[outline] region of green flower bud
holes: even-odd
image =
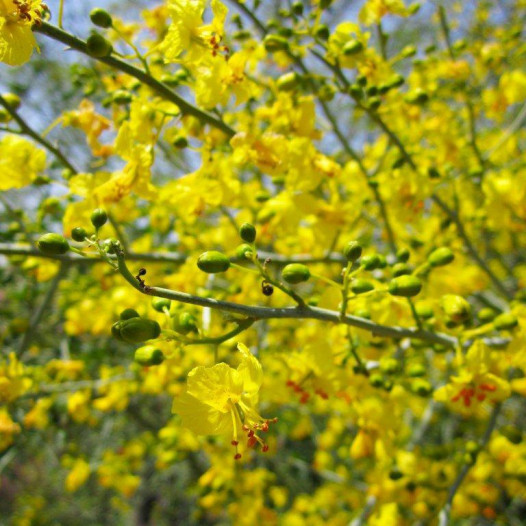
[[[320,0],[319,5],[322,10],[326,9],[330,7],[333,1],[334,0]]]
[[[369,376],[369,381],[372,386],[377,388],[385,386],[384,385],[384,380],[385,380],[384,376],[378,373],[374,373]]]
[[[101,35],[97,33],[93,33],[87,40],[86,43],[87,47],[87,51],[89,55],[95,58],[102,58],[110,55],[113,50],[111,43]]]
[[[281,36],[274,34],[269,34],[264,37],[263,43],[267,51],[272,53],[275,52],[288,50],[289,46],[287,39]]]
[[[358,278],[353,281],[350,288],[351,288],[352,292],[358,295],[359,294],[365,293],[374,290],[374,285],[370,282],[366,280],[360,279]]]
[[[256,230],[254,226],[252,224],[248,223],[243,223],[240,227],[239,232],[241,239],[247,243],[252,243],[255,241],[256,237]]]
[[[394,88],[402,86],[404,84],[405,80],[403,76],[399,74],[395,74],[389,78],[386,83],[390,88]]]
[[[413,377],[420,377],[425,376],[426,372],[426,368],[423,364],[418,363],[414,364],[413,364],[408,367],[407,372],[408,376]]]
[[[396,277],[409,274],[412,272],[411,271],[409,267],[406,263],[403,263],[399,262],[401,263],[396,263],[392,268],[392,273],[394,277]]]
[[[450,263],[454,260],[454,255],[452,251],[447,247],[440,247],[432,252],[427,259],[432,267],[444,266]]]
[[[377,255],[378,259],[378,263],[377,268],[382,269],[387,267],[387,261],[386,257],[382,254],[379,254]]]
[[[371,319],[371,315],[369,310],[365,308],[360,308],[362,309],[357,309],[353,314],[357,317],[363,318],[366,319]]]
[[[363,90],[361,86],[357,84],[351,84],[351,85],[348,90],[350,95],[354,98],[358,100],[362,99],[364,95]]]
[[[471,317],[471,306],[463,297],[456,295],[444,295],[441,300],[441,305],[449,321],[455,326],[467,322]]]
[[[360,53],[362,50],[363,52],[364,47],[363,43],[358,40],[354,39],[353,39],[349,41],[343,46],[342,51],[344,55],[349,56]]]
[[[294,32],[293,28],[281,26],[278,29],[278,34],[283,37],[287,38],[287,39],[293,36]],[[288,16],[290,15],[286,15],[284,16]]]
[[[400,367],[399,361],[393,358],[387,358],[380,361],[380,370],[385,373],[390,375],[395,374],[399,371]]]
[[[253,252],[253,247],[247,244],[240,244],[236,249],[236,257],[240,259],[250,259]]]
[[[403,157],[399,157],[393,162],[392,167],[392,169],[398,169],[402,167],[405,163],[405,158]]]
[[[328,40],[330,33],[328,26],[324,24],[315,27],[314,30],[314,35],[322,40]]]
[[[335,87],[331,84],[324,84],[319,88],[318,93],[318,98],[321,100],[326,101],[332,101],[337,91]]]
[[[267,201],[270,199],[271,195],[266,191],[262,190],[257,192],[256,191],[255,198],[258,203],[262,203]]]
[[[20,106],[21,104],[21,100],[19,96],[15,94],[11,93],[6,93],[2,94],[2,96],[5,101],[13,110],[17,110]]]
[[[293,264],[286,265],[283,269],[281,274],[284,281],[291,284],[297,284],[306,281],[310,278],[310,273],[309,268],[302,264],[295,263]]]
[[[371,86],[367,87],[366,92],[367,96],[372,97],[376,96],[378,93],[378,87],[374,85],[369,85]]]
[[[118,321],[112,325],[111,330],[112,336],[116,339],[120,341],[124,341],[120,333],[121,323],[121,321]]]
[[[415,46],[413,45],[409,45],[405,47],[402,50],[400,54],[403,58],[407,58],[413,56],[417,53],[417,50]]]
[[[374,270],[379,267],[380,261],[378,255],[374,254],[370,255],[364,256],[361,259],[361,264],[364,269],[370,271]]]
[[[250,32],[250,31],[242,29],[236,31],[232,33],[232,38],[235,40],[243,41],[244,40],[248,40],[252,36]]]
[[[389,476],[390,479],[395,481],[401,479],[404,475],[400,470],[399,468],[395,467],[390,471]]]
[[[158,338],[161,332],[161,329],[159,325],[156,321],[142,318],[132,318],[121,322],[120,323],[120,335],[127,343],[141,343],[153,339]]]
[[[78,242],[83,242],[87,236],[88,235],[85,229],[81,227],[76,227],[72,229],[71,234],[72,239]]]
[[[94,8],[90,13],[90,18],[93,24],[99,27],[104,28],[110,28],[112,25],[112,18],[110,14],[105,10],[101,8]]]
[[[430,383],[426,380],[419,378],[417,378],[411,381],[410,387],[410,391],[422,397],[428,397],[432,392],[432,387]]]
[[[356,81],[360,86],[364,87],[366,86],[368,81],[366,75],[362,74],[361,74],[357,76]]]
[[[4,108],[0,108],[0,123],[6,123],[10,121],[11,119],[12,118],[10,113]]]
[[[292,4],[292,11],[294,14],[299,16],[303,14],[303,2],[297,1]]]
[[[522,433],[520,429],[512,425],[506,425],[499,428],[500,433],[509,440],[512,444],[517,444],[521,443],[522,439]]]
[[[186,311],[182,311],[179,315],[174,317],[173,326],[175,331],[181,334],[185,335],[191,332],[198,333],[197,321],[194,315]]]
[[[499,315],[494,319],[493,324],[496,330],[510,330],[518,326],[518,320],[514,314],[507,312],[509,313],[504,313]]]
[[[127,91],[123,90],[116,90],[112,95],[112,102],[121,105],[127,104],[131,102],[133,98],[132,94]]]
[[[496,316],[497,312],[491,308],[487,307],[482,309],[478,312],[477,316],[480,321],[484,323],[488,323],[492,321]]]
[[[410,257],[410,253],[408,248],[402,248],[397,251],[396,256],[397,261],[401,262],[405,262],[404,263],[408,261]]]
[[[134,309],[128,308],[121,312],[119,318],[123,321],[133,318],[140,318],[140,315]]]
[[[417,105],[422,105],[426,103],[429,99],[429,95],[423,90],[419,88],[410,93],[405,96],[404,99],[408,104]]]
[[[356,241],[352,241],[347,244],[343,250],[343,253],[345,257],[349,262],[353,262],[360,258],[362,251],[362,247],[360,243]]]
[[[296,72],[289,72],[279,77],[276,82],[277,89],[280,91],[291,91],[297,87],[299,81],[299,77]]]
[[[169,299],[156,297],[152,299],[152,306],[156,311],[160,312],[164,312],[165,308],[169,310],[171,305],[171,301]]]
[[[227,256],[220,252],[216,251],[207,251],[199,256],[197,263],[198,268],[204,272],[209,273],[216,273],[225,272],[230,266],[230,261]]]
[[[116,252],[116,248],[120,246],[120,242],[115,238],[109,238],[104,241],[104,242],[103,246],[105,251],[109,254],[115,254]]]
[[[402,275],[402,276],[394,278],[389,284],[388,290],[390,294],[395,296],[410,297],[415,296],[421,291],[422,285],[420,279],[415,276],[409,275]]]
[[[368,102],[368,107],[373,110],[374,110],[378,109],[381,104],[381,99],[377,97],[371,97]]]
[[[431,167],[429,168],[428,169],[428,176],[432,179],[436,179],[441,177],[440,173],[436,168],[432,167]]]
[[[98,208],[93,211],[91,215],[91,222],[96,229],[100,228],[107,222],[108,218],[107,213],[102,209]]]
[[[151,345],[147,345],[137,349],[134,356],[134,360],[141,365],[146,366],[160,365],[165,359],[163,352],[159,349]]]
[[[433,350],[438,354],[443,354],[447,352],[448,352],[449,348],[447,346],[440,344],[434,344],[433,346]]]
[[[427,304],[423,302],[419,302],[415,304],[415,309],[418,316],[423,319],[429,319],[433,317],[434,315],[433,309]]]
[[[47,255],[60,255],[64,254],[69,250],[69,246],[68,242],[62,235],[54,233],[47,233],[40,237],[37,243],[38,249],[43,253]]]
[[[179,149],[183,149],[187,147],[188,147],[188,141],[186,137],[181,135],[177,135],[172,141],[172,145],[176,148]]]

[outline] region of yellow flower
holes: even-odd
[[[486,401],[494,403],[505,399],[510,396],[510,386],[507,381],[490,372],[491,362],[490,349],[481,341],[476,341],[467,353],[465,360],[456,377],[452,377],[450,383],[436,390],[434,394],[435,400],[446,403],[455,411],[465,414],[470,414]]]
[[[359,17],[361,22],[368,26],[369,26],[379,23],[384,16],[391,14],[391,15],[408,16],[409,13],[402,0],[368,0],[362,8]]]
[[[12,66],[20,65],[28,61],[32,54],[34,48],[38,48],[37,44],[31,29],[32,25],[40,23],[44,9],[42,0],[0,0],[0,61]]]
[[[246,447],[252,447],[260,442],[263,451],[267,451],[268,447],[256,432],[267,432],[270,421],[261,417],[255,408],[262,379],[262,369],[260,364],[245,345],[238,343],[238,349],[244,357],[236,370],[225,363],[216,364],[212,367],[199,366],[190,371],[187,381],[187,391],[175,400],[172,410],[183,418],[183,425],[199,435],[232,434],[232,444],[236,449],[235,459],[242,458],[238,448],[240,432],[245,432],[247,437]]]
[[[67,476],[65,482],[65,487],[68,492],[74,492],[85,483],[89,476],[91,471],[90,465],[84,460],[78,457],[74,462],[71,470]]]
[[[6,408],[0,408],[0,451],[2,451],[10,445],[11,445],[14,439],[13,435],[20,433],[21,429],[19,424],[15,423],[12,419]]]

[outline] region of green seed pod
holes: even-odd
[[[294,30],[293,29],[288,27],[280,26],[278,29],[278,34],[288,39],[289,38],[293,36],[294,32]],[[285,15],[286,17],[290,15]]]
[[[19,96],[15,94],[11,93],[6,93],[2,94],[2,96],[5,101],[12,109],[16,110],[20,107],[21,103],[21,100]]]
[[[510,330],[515,328],[518,324],[518,320],[514,314],[507,312],[509,313],[504,313],[499,315],[494,319],[493,324],[496,330]]]
[[[243,223],[240,227],[239,232],[241,239],[247,243],[252,243],[255,241],[256,237],[256,230],[254,226],[252,224],[248,223]]]
[[[98,208],[93,211],[91,215],[91,222],[96,229],[100,228],[107,222],[108,218],[107,213],[102,209]]]
[[[385,380],[384,376],[378,373],[374,373],[376,374],[371,374],[369,377],[369,381],[372,386],[377,388],[385,386],[384,385],[384,380]]]
[[[366,75],[362,74],[361,74],[357,76],[356,81],[360,86],[364,87],[366,86],[368,81]]]
[[[358,309],[354,312],[354,316],[361,318],[367,319],[371,319],[371,315],[369,310],[365,308],[360,308],[362,309]]]
[[[105,251],[109,254],[115,254],[116,252],[116,248],[120,246],[120,242],[115,238],[109,238],[104,241],[103,246]]]
[[[400,55],[404,58],[408,58],[415,55],[417,51],[416,47],[413,45],[409,45],[405,47],[401,51]]]
[[[172,141],[172,145],[176,148],[179,149],[183,149],[187,147],[188,147],[188,141],[186,137],[181,135],[177,135]]]
[[[429,95],[423,90],[419,88],[410,93],[405,96],[404,99],[408,104],[415,105],[422,105],[426,103],[429,99]]]
[[[216,273],[225,272],[230,266],[230,261],[227,256],[220,252],[216,251],[207,251],[199,256],[197,263],[198,268],[204,272],[209,273]]]
[[[295,89],[298,85],[299,77],[296,72],[289,72],[279,77],[276,82],[277,89],[280,91],[291,91]]]
[[[447,346],[440,344],[434,344],[433,346],[433,350],[438,354],[443,354],[449,351],[449,349]]]
[[[347,56],[349,56],[357,54],[363,51],[364,47],[363,43],[358,40],[354,39],[352,39],[345,44],[342,49],[342,53]]]
[[[182,311],[179,315],[174,317],[173,326],[175,331],[181,334],[185,335],[191,332],[198,333],[197,321],[194,315],[186,311]]]
[[[93,33],[87,40],[86,43],[87,47],[87,51],[89,55],[95,58],[102,58],[110,55],[113,50],[111,43],[101,35],[97,33]]]
[[[364,94],[363,90],[361,86],[357,84],[353,84],[349,87],[348,91],[350,95],[354,98],[358,100],[360,100],[363,98]]]
[[[392,266],[392,273],[394,277],[398,277],[404,275],[410,274],[411,270],[407,264],[399,262]]]
[[[236,257],[240,259],[251,259],[253,251],[253,247],[248,244],[240,244],[236,249]]]
[[[420,377],[425,376],[426,372],[426,368],[423,364],[417,363],[409,366],[407,370],[407,373],[409,377]]]
[[[463,297],[456,295],[450,295],[442,296],[441,305],[447,317],[449,322],[451,322],[453,327],[467,322],[471,317],[471,306]]]
[[[12,117],[10,113],[4,108],[0,108],[0,123],[6,123],[10,121]]]
[[[121,337],[128,343],[141,343],[153,339],[158,338],[161,332],[161,328],[157,322],[153,320],[138,318],[132,318],[124,321],[121,321],[120,330]]]
[[[120,333],[121,323],[121,321],[118,321],[112,325],[111,330],[112,336],[116,339],[120,341],[124,341]]]
[[[284,281],[291,284],[297,284],[306,281],[310,278],[310,273],[309,268],[302,264],[295,263],[293,264],[286,265],[283,269],[281,274]]]
[[[378,87],[374,85],[367,86],[366,93],[368,97],[373,97],[377,95],[378,95]]]
[[[87,236],[88,235],[85,229],[81,227],[76,227],[72,229],[71,234],[72,239],[78,242],[83,242]]]
[[[287,39],[281,36],[274,34],[269,34],[265,36],[263,42],[264,46],[267,51],[272,53],[275,52],[288,50],[289,46]]]
[[[432,179],[437,179],[441,177],[440,173],[436,168],[432,167],[431,167],[429,168],[428,169],[428,176]]]
[[[134,356],[134,360],[141,365],[146,366],[160,365],[165,359],[163,352],[159,349],[151,345],[147,345],[137,349]]]
[[[386,257],[382,254],[379,254],[377,255],[378,259],[378,263],[377,267],[378,269],[382,269],[387,267],[387,261]]]
[[[423,319],[429,319],[433,317],[434,315],[433,309],[427,304],[423,302],[419,302],[415,304],[415,309],[418,316]]]
[[[432,252],[427,259],[432,267],[444,266],[450,263],[454,260],[454,255],[452,251],[447,247],[440,247]]]
[[[499,428],[500,433],[509,440],[512,444],[517,444],[521,443],[522,439],[522,433],[520,429],[512,425],[506,425]]]
[[[127,104],[131,102],[133,98],[132,94],[127,91],[123,90],[116,90],[112,95],[112,100],[115,104],[122,105]]]
[[[392,167],[392,169],[398,169],[402,167],[405,163],[405,158],[403,157],[399,157],[393,162]]]
[[[330,33],[328,26],[324,24],[315,27],[314,30],[314,35],[322,40],[328,40]]]
[[[395,374],[399,371],[400,367],[399,361],[393,358],[387,358],[380,361],[380,370],[385,373],[391,375]]]
[[[428,397],[432,392],[432,387],[430,383],[426,380],[419,378],[417,378],[411,381],[410,387],[410,391],[422,397]]]
[[[160,312],[164,312],[165,308],[169,310],[171,305],[171,301],[169,299],[156,297],[152,299],[152,306],[156,311]]]
[[[482,309],[478,312],[477,316],[480,321],[484,323],[488,323],[492,321],[497,315],[497,312],[491,308],[487,307]]]
[[[250,39],[252,35],[251,35],[250,31],[241,29],[232,33],[232,39],[242,41]]]
[[[291,9],[293,14],[300,16],[303,14],[303,2],[297,1],[292,4]]]
[[[353,262],[359,259],[362,253],[362,247],[360,243],[356,241],[352,241],[347,244],[343,250],[343,253],[348,262]]]
[[[378,255],[374,254],[370,255],[364,256],[361,259],[361,264],[364,269],[370,271],[374,270],[379,267],[380,261]]]
[[[123,321],[133,318],[140,318],[140,315],[134,309],[128,308],[121,312],[119,318]]]
[[[110,14],[105,10],[101,8],[94,8],[90,13],[90,18],[93,24],[99,27],[104,28],[110,28],[112,25],[112,18]]]
[[[358,295],[359,294],[365,293],[374,290],[374,284],[366,280],[360,279],[358,278],[353,281],[350,288],[351,288],[352,292]]]
[[[259,203],[263,203],[269,200],[271,196],[268,191],[262,190],[255,193],[255,200]]]
[[[39,250],[43,253],[47,255],[61,255],[66,253],[69,249],[69,243],[62,235],[54,233],[47,233],[40,237],[37,242],[37,246]]]
[[[402,86],[404,84],[405,80],[403,76],[399,74],[395,74],[389,78],[386,84],[391,88],[394,88]]]
[[[405,297],[412,297],[417,295],[421,291],[422,285],[420,279],[415,276],[409,275],[403,275],[393,279],[389,284],[388,290],[391,295]]]
[[[319,5],[322,10],[326,9],[330,7],[333,1],[334,0],[320,0]]]

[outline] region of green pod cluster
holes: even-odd
[[[252,243],[255,241],[256,237],[256,231],[255,227],[251,224],[246,222],[241,225],[239,229],[239,232],[241,239],[247,243]]]
[[[347,56],[349,56],[357,54],[363,51],[364,47],[363,43],[358,40],[354,39],[353,39],[345,43],[342,49],[342,53]]]
[[[410,268],[406,263],[402,262],[397,262],[399,263],[394,264],[392,268],[392,273],[394,277],[398,277],[404,275],[410,274],[411,273],[411,269]]]
[[[85,229],[81,227],[76,227],[72,229],[71,234],[72,239],[78,242],[83,242],[87,236],[88,235]]]
[[[362,253],[362,247],[360,243],[356,241],[351,241],[344,247],[343,252],[344,256],[349,262],[353,262],[359,259]]]
[[[90,13],[90,18],[93,24],[99,27],[104,28],[110,28],[112,25],[112,18],[110,14],[105,10],[101,8],[94,8]]]
[[[164,312],[165,308],[169,310],[171,305],[171,301],[165,298],[162,298],[156,297],[152,299],[152,307],[158,312]]]
[[[267,51],[273,53],[273,52],[282,51],[288,50],[289,46],[287,39],[281,36],[274,34],[269,34],[265,36],[263,42],[264,46]]]
[[[230,261],[227,256],[220,252],[216,251],[207,251],[199,256],[197,263],[198,268],[204,272],[209,273],[216,273],[225,272],[230,266]]]
[[[40,251],[44,254],[49,255],[60,255],[64,254],[68,251],[70,247],[68,242],[62,235],[54,233],[47,233],[40,237],[37,242],[37,246]]]
[[[158,338],[162,330],[156,321],[137,317],[134,317],[129,319],[116,322],[112,327],[112,334],[118,339],[130,343],[141,343],[153,339]]]
[[[422,283],[420,279],[415,276],[409,275],[403,275],[393,279],[389,284],[388,291],[391,295],[405,297],[411,297],[415,296],[420,292],[422,287]]]
[[[162,351],[154,346],[148,345],[140,348],[135,351],[134,360],[141,365],[146,366],[152,366],[161,364],[165,359],[165,357]]]
[[[433,389],[431,384],[426,380],[420,378],[416,378],[411,381],[410,388],[411,392],[419,396],[424,397],[428,397],[432,393]]]
[[[197,320],[194,315],[187,311],[183,311],[174,317],[173,322],[173,326],[174,330],[180,334],[185,335],[190,334],[188,333],[193,332],[198,333]]]
[[[285,282],[292,284],[296,284],[307,281],[310,277],[310,273],[309,269],[305,265],[297,263],[293,263],[285,266],[282,271],[282,277]]]
[[[353,281],[350,288],[351,288],[352,292],[358,295],[359,294],[365,293],[374,290],[374,284],[369,281],[362,279],[357,278]]]
[[[87,51],[89,55],[95,58],[103,58],[111,54],[113,48],[110,42],[105,38],[101,35],[97,33],[93,33],[86,41]]]
[[[364,269],[370,271],[380,268],[381,264],[380,258],[377,254],[373,254],[371,255],[363,256],[361,260],[361,264]]]
[[[514,314],[507,312],[509,313],[504,313],[499,315],[494,319],[493,324],[496,330],[510,330],[515,328],[518,324],[518,320]]]
[[[444,266],[450,263],[454,260],[454,255],[452,251],[447,247],[440,247],[435,250],[428,256],[427,260],[432,267]]]

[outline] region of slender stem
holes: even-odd
[[[172,331],[163,331],[163,334],[167,334],[169,337],[172,332],[176,339],[180,339],[186,346],[190,345],[213,344],[217,345],[229,340],[235,336],[246,330],[257,320],[249,318],[237,322],[238,326],[223,335],[216,337],[208,337],[196,339],[185,338],[181,338],[181,335]]]
[[[438,526],[448,526],[452,504],[454,498],[464,479],[468,473],[472,466],[469,464],[465,464],[462,468],[449,490],[446,502],[439,514],[439,519]],[[494,408],[484,434],[479,443],[480,449],[484,448],[487,444],[495,427],[501,408],[501,404],[497,404]]]
[[[17,212],[13,208],[7,199],[0,193],[0,201],[6,209],[8,213],[14,220],[17,223],[27,239],[27,241],[32,242],[34,237],[33,233],[29,232],[24,222]]]
[[[28,347],[32,339],[36,332],[36,330],[44,315],[49,308],[59,285],[60,281],[65,278],[69,267],[68,263],[62,262],[56,274],[49,285],[48,289],[41,303],[35,312],[32,318],[31,318],[29,326],[23,336],[19,346],[19,353],[22,354]]]
[[[111,55],[95,59],[113,68],[121,71],[137,79],[154,90],[160,96],[173,103],[178,106],[183,115],[190,115],[195,117],[204,124],[207,124],[220,130],[226,134],[228,138],[232,137],[235,133],[233,129],[221,120],[189,103],[172,90],[165,84],[159,81],[140,69]],[[74,36],[56,27],[44,22],[38,26],[34,26],[34,31],[45,35],[89,56],[86,43]]]
[[[423,328],[421,319],[419,317],[414,304],[411,298],[407,298],[410,306],[413,318],[417,324],[418,328],[422,329]]]
[[[20,127],[22,132],[32,138],[53,154],[56,158],[74,174],[78,173],[76,169],[62,152],[29,126],[26,122],[0,94],[0,103],[10,114]]]

